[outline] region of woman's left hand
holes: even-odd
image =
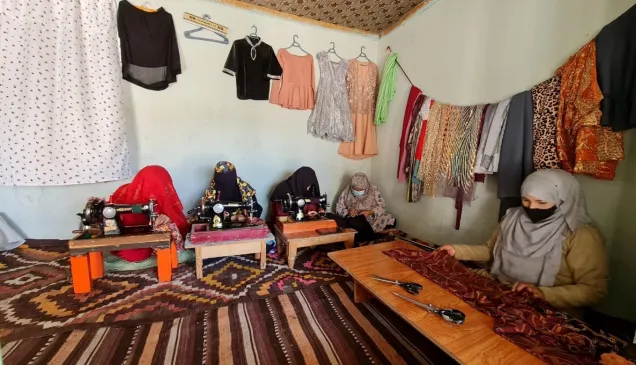
[[[162,214],[159,214],[155,220],[155,227],[163,225],[167,225],[167,224],[171,223],[171,222],[170,218],[166,215]]]
[[[545,299],[544,294],[540,289],[533,285],[519,282],[515,282],[515,283],[512,288],[512,292],[513,291],[519,292],[525,290],[529,292],[534,296],[541,299]]]

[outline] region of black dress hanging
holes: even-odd
[[[265,43],[259,37],[247,37],[234,41],[224,67],[223,72],[235,77],[237,88],[237,98],[243,100],[249,99],[256,100],[269,100],[270,80],[279,80],[282,74],[282,69],[271,46]]]
[[[172,83],[177,82],[177,75],[181,74],[180,58],[172,15],[162,7],[153,12],[147,12],[136,7],[127,1],[123,0],[119,3],[118,14],[118,31],[120,39],[122,63],[122,74],[124,79],[141,87],[151,90],[164,90]]]

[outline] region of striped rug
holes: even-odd
[[[341,282],[326,286],[314,287],[275,297],[230,305],[193,314],[170,320],[127,326],[110,326],[75,330],[42,337],[18,340],[3,345],[4,360],[6,365],[19,364],[453,364],[454,361],[383,305],[373,300],[360,304],[353,303],[353,287],[351,282]]]

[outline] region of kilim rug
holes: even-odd
[[[252,255],[228,257],[204,261],[204,276],[201,280],[197,279],[193,265],[180,265],[173,273],[173,281],[166,283],[158,283],[155,268],[128,272],[107,273],[103,278],[94,280],[94,288],[89,294],[74,295],[71,284],[67,250],[63,247],[31,247],[24,245],[15,250],[0,253],[0,343],[57,333],[74,329],[91,329],[115,324],[122,325],[161,321],[238,302],[271,297],[318,285],[326,285],[347,279],[347,274],[327,257],[327,252],[344,248],[340,243],[299,251],[294,270],[290,270],[283,261],[275,255],[268,256],[267,267],[262,271]],[[392,240],[394,236],[410,237],[395,229],[372,243]]]
[[[360,304],[353,303],[353,284],[349,281],[323,286],[316,286],[289,294],[260,300],[232,304],[222,307],[185,315],[175,319],[129,326],[111,325],[92,329],[67,331],[39,338],[26,339],[5,343],[3,347],[5,364],[179,364],[421,364],[451,364],[455,362],[386,307],[373,300]]]
[[[164,320],[181,316],[191,311],[200,311],[226,305],[233,302],[264,298],[291,292],[316,285],[324,285],[348,279],[347,274],[326,256],[329,251],[344,248],[340,243],[299,251],[294,270],[290,270],[283,261],[274,255],[269,256],[266,268],[262,271],[252,255],[228,257],[204,261],[204,276],[201,280],[197,279],[193,265],[180,264],[173,272],[173,281],[159,284],[155,268],[129,272],[107,273],[103,278],[94,280],[94,289],[89,294],[77,295],[73,294],[67,253],[64,249],[32,248],[25,245],[13,251],[0,253],[0,343],[28,337],[38,336],[76,328],[88,328],[116,323],[121,324]]]

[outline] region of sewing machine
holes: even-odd
[[[82,226],[82,231],[99,231],[96,235],[103,236],[114,236],[124,234],[124,228],[128,230],[134,230],[138,233],[143,232],[154,232],[154,224],[158,215],[155,211],[157,204],[154,200],[150,200],[147,204],[131,204],[133,205],[106,203],[104,200],[95,198],[88,201],[83,211],[77,214],[81,218]],[[131,213],[144,214],[150,219],[148,225],[132,227],[124,227],[119,218],[121,214],[133,214]]]
[[[288,193],[283,199],[275,200],[281,204],[282,211],[286,213],[291,213],[291,215],[295,221],[303,221],[307,219],[303,211],[306,204],[315,204],[320,206],[322,211],[319,215],[319,217],[323,217],[326,212],[326,208],[328,207],[327,200],[327,195],[325,194],[319,197],[295,197]]]
[[[211,229],[221,229],[239,226],[244,226],[251,223],[254,219],[253,214],[257,212],[254,208],[254,200],[250,196],[246,202],[231,202],[202,198],[201,204],[197,205],[195,213],[197,221],[209,223]],[[232,221],[233,217],[230,212],[238,209],[245,209],[249,215],[247,221]]]

